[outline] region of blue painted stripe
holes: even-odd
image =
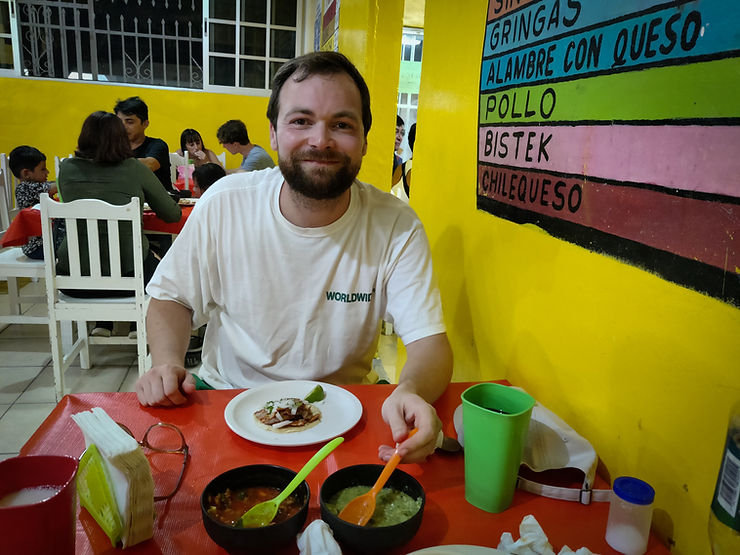
[[[542,0],[528,5],[487,24],[486,29],[483,57],[488,57],[516,49],[536,41],[544,40],[630,15],[660,4],[669,4],[664,0],[624,0],[601,2],[590,0]]]
[[[481,91],[485,92],[524,83],[551,82],[563,79],[653,65],[664,65],[674,59],[677,63],[699,57],[721,57],[722,53],[740,50],[740,1],[704,0],[675,6],[610,24],[606,26],[543,43],[537,46],[483,60],[481,68]],[[632,52],[633,36],[636,46],[643,45]]]

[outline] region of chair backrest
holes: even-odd
[[[69,260],[69,275],[57,275],[56,264],[46,263],[46,278],[53,286],[56,296],[58,289],[109,290],[128,290],[140,301],[144,299],[142,240],[142,221],[139,198],[134,196],[127,205],[118,206],[96,199],[82,199],[66,203],[60,203],[50,199],[47,193],[42,193],[41,198],[42,233],[45,261],[55,260],[52,219],[65,219],[68,256]],[[119,237],[119,228],[121,224],[132,227],[134,276],[126,276],[122,274]],[[86,261],[81,261],[80,252],[81,242],[86,243],[89,259],[89,275],[83,275],[82,269]],[[101,242],[106,240],[100,233],[101,227],[107,231],[107,259],[102,262]],[[78,232],[79,221],[84,222],[86,233],[81,236]],[[110,275],[103,275],[103,269],[107,266],[110,270]]]
[[[14,177],[10,170],[8,156],[4,153],[0,153],[0,227],[3,231],[7,229],[14,215]]]
[[[5,170],[0,168],[0,231],[4,232],[9,226],[12,219],[10,206],[5,192],[7,188],[5,181]]]
[[[64,157],[54,156],[55,178],[57,181],[59,178],[60,164]],[[67,158],[71,158],[75,155],[72,154],[68,154]]]
[[[177,167],[186,164],[186,161],[184,157],[175,152],[170,152],[169,155],[170,162],[170,166],[171,182],[174,183],[177,179]]]
[[[219,160],[221,164],[224,169],[226,168],[226,153],[225,151],[220,154],[217,155],[217,159]]]

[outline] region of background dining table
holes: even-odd
[[[173,408],[141,407],[134,393],[91,393],[66,395],[22,448],[20,455],[59,454],[79,457],[85,448],[84,438],[70,415],[100,406],[115,420],[126,424],[139,440],[150,424],[168,421],[181,429],[189,446],[191,456],[181,488],[170,501],[155,503],[156,519],[153,538],[126,550],[130,554],[224,553],[206,534],[201,518],[200,494],[210,480],[227,469],[250,464],[275,464],[297,470],[312,456],[319,446],[278,447],[254,443],[234,433],[223,418],[226,405],[243,390],[216,390],[194,392],[186,405]],[[585,506],[577,502],[550,499],[518,490],[510,507],[500,514],[487,513],[467,503],[464,496],[464,453],[443,453],[438,450],[423,463],[403,464],[398,467],[416,478],[426,490],[426,505],[420,530],[411,541],[394,552],[401,554],[436,545],[463,544],[496,547],[503,532],[510,532],[516,540],[523,517],[532,514],[541,525],[556,553],[566,544],[574,550],[586,545],[593,553],[616,554],[604,540],[609,504],[598,501]],[[390,433],[381,416],[381,404],[395,385],[351,385],[343,387],[362,401],[363,413],[357,424],[343,434],[345,441],[309,475],[310,498],[307,524],[319,518],[318,493],[324,478],[338,469],[353,464],[378,463],[378,445],[393,443]],[[86,510],[79,509],[77,528],[77,554],[117,552]],[[471,383],[451,383],[435,405],[442,422],[445,434],[454,436],[453,412],[460,403],[460,395]],[[153,469],[155,483],[179,473],[177,457],[172,455],[170,468],[165,463]],[[647,554],[669,554],[668,549],[651,534]],[[294,542],[280,553],[299,553]]]
[[[38,209],[31,207],[20,210],[11,223],[0,241],[0,247],[24,246],[30,237],[41,236],[42,232],[41,225],[41,213]],[[152,210],[144,210],[142,217],[142,227],[145,232],[156,233],[179,234],[193,209],[193,205],[183,205],[181,209],[181,218],[178,222],[172,223],[163,222]]]

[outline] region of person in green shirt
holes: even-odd
[[[134,196],[139,197],[142,208],[145,201],[159,218],[167,222],[178,222],[181,217],[180,207],[164,189],[154,173],[134,158],[123,123],[115,114],[99,111],[88,116],[83,124],[74,158],[65,159],[61,164],[58,179],[58,192],[63,203],[81,199],[99,199],[114,205],[128,204]],[[134,271],[132,231],[121,228],[120,238],[121,262],[123,272],[132,276]],[[150,249],[147,237],[142,235],[142,247],[144,258],[144,278],[145,284],[149,281],[159,261]],[[130,292],[103,291],[96,290],[84,291],[76,290],[67,292],[76,297],[94,297],[122,295],[130,295]],[[69,269],[66,237],[58,250],[57,271],[68,275]],[[112,322],[99,322],[93,330],[93,335],[111,336]],[[83,274],[90,272],[86,245],[82,240],[79,249]],[[107,261],[107,241],[101,240],[101,260],[104,274],[109,272]],[[78,228],[81,238],[87,235],[83,225]]]

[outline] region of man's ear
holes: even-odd
[[[22,181],[26,181],[32,175],[33,171],[29,169],[25,168],[24,168],[20,170],[20,180]]]
[[[278,146],[276,134],[276,130],[271,122],[270,122],[269,126],[270,134],[270,144],[273,151],[277,152],[278,150]]]
[[[142,122],[142,126],[144,129],[148,128],[149,124],[149,120],[146,120]]]

